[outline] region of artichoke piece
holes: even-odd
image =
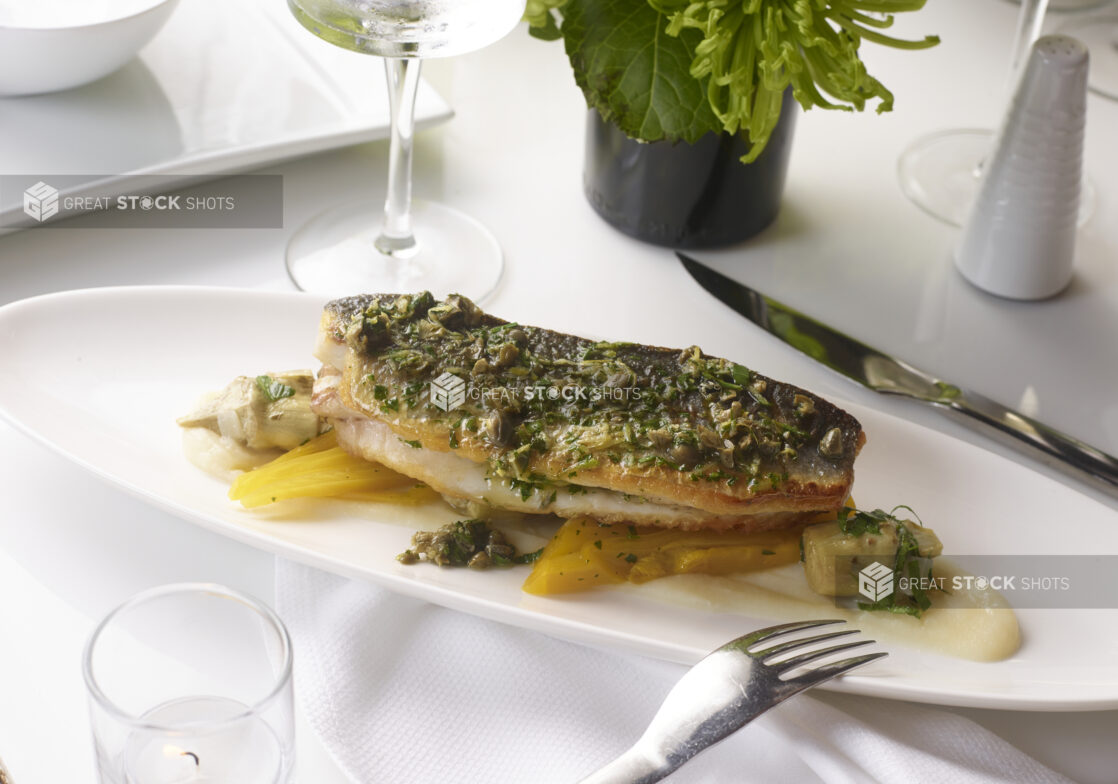
[[[311,409],[311,395],[314,379],[313,373],[307,369],[252,377],[240,376],[233,380],[224,390],[206,399],[194,412],[177,420],[179,425],[186,428],[201,427],[253,449],[292,449],[318,435],[320,427],[318,416]]]
[[[837,520],[804,528],[802,537],[805,574],[810,588],[818,594],[829,596],[858,596],[858,572],[871,563],[878,562],[891,569],[896,568],[896,556],[901,543],[901,533],[898,526],[903,525],[915,540],[919,557],[933,558],[942,553],[942,544],[933,530],[909,521],[877,520],[876,530],[870,526],[857,533],[848,533]]]

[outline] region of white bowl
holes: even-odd
[[[179,0],[126,0],[77,4],[72,0],[61,2],[54,0],[26,0],[22,3],[0,0],[0,96],[30,95],[64,90],[94,81],[115,71],[134,58],[138,51],[153,38],[171,14]]]

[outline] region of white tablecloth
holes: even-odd
[[[310,723],[341,768],[358,784],[406,782],[413,784],[571,784],[634,743],[673,684],[686,669],[678,665],[576,645],[538,633],[463,614],[281,559],[276,572],[277,608],[293,635],[296,654],[296,691]],[[908,703],[815,692],[790,699],[673,775],[672,781],[717,784],[769,784],[773,782],[844,784],[993,784],[1055,784],[1069,781],[966,717],[939,709]]]
[[[814,112],[799,119],[782,215],[770,230],[745,246],[710,255],[757,288],[900,356],[1007,403],[1036,405],[1050,423],[1118,454],[1118,399],[1114,395],[1113,343],[1118,287],[1115,276],[1118,103],[1090,96],[1086,165],[1097,189],[1096,216],[1080,235],[1081,263],[1069,292],[1052,301],[1025,306],[985,297],[957,278],[947,258],[958,235],[906,202],[896,184],[895,161],[907,143],[923,133],[954,126],[992,127],[998,120],[1016,4],[998,0],[938,0],[898,24],[897,35],[942,34],[943,46],[921,54],[866,47],[871,67],[898,96],[894,113],[878,117]],[[583,105],[559,45],[534,41],[520,30],[488,50],[427,65],[424,71],[457,112],[451,124],[417,136],[415,193],[467,210],[494,230],[506,252],[507,274],[489,309],[509,318],[602,335],[643,335],[664,345],[702,344],[713,353],[748,355],[773,375],[880,408],[987,447],[991,443],[930,411],[861,392],[745,325],[699,292],[677,288],[682,275],[670,253],[622,238],[593,215],[581,191]],[[217,580],[273,601],[273,556],[185,523],[113,488],[5,426],[0,427],[0,644],[0,753],[18,784],[78,784],[92,780],[92,760],[79,667],[81,643],[97,618],[135,591],[173,580]],[[812,750],[841,765],[843,753],[903,739],[916,762],[964,756],[972,774],[1010,775],[997,767],[1009,752],[987,730],[1078,781],[1108,784],[1118,780],[1118,711],[1078,714],[944,709],[822,694],[798,698],[693,764],[678,780],[745,780],[751,771],[779,771],[770,781],[809,781],[828,770]],[[270,167],[284,178],[285,216],[283,229],[113,231],[52,227],[0,237],[0,303],[70,287],[138,284],[196,284],[291,290],[282,263],[290,235],[319,210],[347,199],[382,192],[388,149],[381,142]],[[597,672],[622,672],[618,657],[458,615],[437,629],[462,628],[457,647],[499,674],[517,657],[484,654],[513,644],[529,656],[515,671],[529,686],[501,704],[510,717],[501,734],[480,741],[491,757],[516,760],[532,780],[563,752],[559,731],[572,742],[563,770],[581,775],[634,740],[680,669],[628,658],[644,675],[625,700],[597,701]],[[415,706],[381,712],[381,719],[407,728],[442,727],[440,747],[472,727],[476,711],[455,716],[417,701]],[[300,726],[299,784],[344,782],[307,723]],[[285,598],[300,649],[299,688],[305,713],[319,718],[306,633],[325,642],[338,626],[308,629]],[[395,667],[411,666],[415,650],[404,636],[374,649],[368,661],[381,689],[390,688]],[[400,627],[413,635],[406,613],[440,618],[451,613],[396,596],[344,604],[382,615],[401,614]],[[436,683],[458,705],[476,705],[467,680],[448,658]],[[380,737],[361,737],[349,749],[372,748],[418,767],[425,751],[381,746]],[[400,700],[440,672],[429,657],[420,679],[400,679]],[[353,79],[381,80],[380,67],[355,55]],[[331,577],[307,592],[307,601],[342,585]],[[939,749],[932,744],[954,733],[972,745]],[[862,769],[889,781],[889,773],[858,757]],[[377,590],[355,583],[342,592],[375,596]],[[865,736],[856,741],[833,734],[839,725]],[[352,633],[371,634],[378,627],[357,625]],[[529,717],[525,693],[540,710]],[[281,564],[281,589],[291,572]],[[447,781],[470,780],[468,770]]]

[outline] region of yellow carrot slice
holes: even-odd
[[[617,524],[599,524],[587,518],[574,518],[565,522],[541,554],[522,589],[528,593],[543,595],[584,591],[596,586],[626,581],[640,583],[674,574],[697,573],[719,575],[751,571],[793,563],[799,559],[800,530],[752,532],[694,532]]]
[[[338,447],[335,432],[329,431],[266,464],[239,476],[230,487],[229,497],[250,508],[297,497],[336,497],[364,493],[383,493],[383,501],[389,498],[387,491],[396,490],[398,495],[415,486],[414,480],[376,463],[352,456]],[[420,503],[409,498],[409,503]]]

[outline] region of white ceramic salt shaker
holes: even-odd
[[[985,168],[984,177],[955,255],[955,265],[967,280],[987,292],[1007,298],[1031,300],[1053,296],[1065,288],[1072,278],[1081,183],[1086,110],[1088,50],[1078,39],[1053,34],[1036,40]]]

